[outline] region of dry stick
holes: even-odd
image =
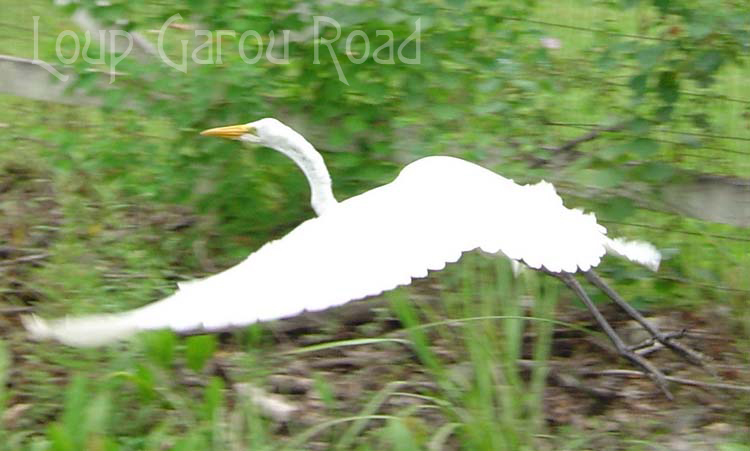
[[[616,391],[604,388],[596,387],[582,381],[577,377],[570,373],[561,371],[553,366],[548,366],[547,377],[551,383],[565,389],[576,390],[597,398],[607,400],[626,396]],[[535,367],[535,362],[524,360],[519,360],[518,363],[520,367],[530,370]]]
[[[565,152],[573,150],[576,147],[581,144],[595,139],[604,133],[609,132],[619,131],[625,128],[626,123],[619,123],[611,126],[600,126],[581,136],[566,142],[558,146],[550,147],[543,147],[543,149],[558,152]]]
[[[274,421],[284,423],[289,421],[299,413],[300,407],[290,403],[280,395],[272,394],[267,392],[261,388],[246,382],[244,383],[236,383],[232,386],[237,394],[247,399],[260,410],[261,414],[274,420]]]
[[[750,386],[738,385],[722,383],[717,383],[705,382],[673,376],[664,376],[667,380],[680,384],[700,387],[739,391],[750,392]],[[622,370],[606,370],[590,372],[586,372],[587,375],[597,375],[606,376],[610,375],[621,376],[641,376],[644,374],[637,371],[620,369]]]
[[[0,309],[0,316],[9,316],[33,312],[33,307],[11,307]]]
[[[9,266],[13,264],[21,263],[34,262],[32,261],[42,260],[50,257],[50,254],[46,253],[30,255],[7,260],[0,262],[0,267],[5,266]]]
[[[557,146],[542,146],[542,149],[551,151],[555,154],[551,158],[560,157],[564,160],[571,161],[581,157],[583,153],[575,149],[580,145],[598,138],[605,133],[619,131],[625,128],[626,123],[624,122],[608,126],[599,126],[580,136],[565,142]],[[532,157],[531,167],[540,167],[553,163],[551,159]]]
[[[640,350],[646,348],[650,348],[656,345],[660,349],[665,347],[658,342],[657,338],[652,336],[636,344],[631,346],[631,349],[635,351]],[[679,338],[684,337],[687,333],[687,329],[682,329],[675,332],[664,333],[663,336],[668,339]]]
[[[593,269],[588,271],[584,272],[586,279],[599,288],[633,319],[648,331],[654,339],[695,365],[706,368],[713,376],[716,373],[708,367],[699,353],[680,343],[673,340],[668,336],[664,334],[655,326],[650,323],[634,308],[622,298],[600,278]]]
[[[619,354],[629,360],[637,366],[641,367],[668,399],[673,400],[673,396],[667,386],[665,375],[649,361],[631,350],[617,334],[588,296],[583,288],[574,277],[569,273],[556,273],[543,269],[544,272],[557,278],[563,281],[570,289],[574,291],[583,302],[594,317],[596,321],[615,346]]]

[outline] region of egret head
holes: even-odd
[[[264,118],[259,120],[245,124],[227,126],[209,129],[201,132],[202,136],[211,136],[237,140],[245,142],[258,144],[280,150],[286,150],[294,148],[301,136],[289,127],[276,119],[272,118]]]
[[[273,118],[264,118],[247,124],[220,127],[203,131],[200,135],[219,137],[257,144],[275,149],[290,158],[300,167],[307,177],[311,187],[311,203],[318,216],[332,206],[337,204],[331,189],[331,179],[322,156],[315,149],[303,136],[281,122]]]

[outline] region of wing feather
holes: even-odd
[[[140,330],[170,328],[177,331],[214,330],[291,316],[306,310],[321,310],[408,284],[413,278],[426,276],[429,270],[441,270],[447,263],[457,261],[464,252],[478,248],[491,253],[500,253],[535,268],[572,272],[596,266],[605,252],[606,230],[597,224],[593,215],[566,208],[550,183],[522,186],[474,164],[450,157],[428,157],[407,166],[393,182],[342,202],[324,215],[304,222],[280,240],[269,242],[236,266],[208,278],[180,285],[179,290],[164,300],[122,314],[46,322],[36,318],[30,328],[36,336],[52,338],[74,345],[99,344]],[[119,333],[101,334],[108,321],[117,326]]]

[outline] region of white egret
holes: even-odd
[[[35,339],[54,339],[73,346],[100,346],[145,330],[170,329],[180,332],[209,332],[292,316],[304,311],[320,310],[393,289],[458,260],[462,253],[476,249],[500,255],[559,277],[583,299],[621,354],[646,370],[666,393],[663,375],[647,361],[625,346],[570,274],[582,271],[662,343],[696,361],[695,353],[652,327],[591,271],[608,252],[657,270],[661,254],[649,243],[609,238],[593,214],[566,208],[552,185],[543,181],[533,185],[520,185],[478,165],[457,158],[437,156],[423,158],[406,166],[394,181],[339,203],[333,196],[330,177],[322,156],[299,134],[277,120],[268,117],[251,123],[206,130],[201,134],[263,145],[280,151],[294,161],[304,173],[310,185],[312,206],[318,217],[307,220],[279,240],[269,242],[235,266],[210,277],[181,284],[176,292],[163,300],[123,313],[84,316],[47,321],[35,316],[24,318],[25,325]]]

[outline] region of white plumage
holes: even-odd
[[[479,166],[457,158],[438,156],[423,158],[405,167],[395,181],[338,203],[333,199],[328,173],[319,154],[300,135],[274,119],[264,119],[251,124],[209,130],[204,134],[262,143],[289,155],[303,170],[312,188],[312,204],[319,216],[306,221],[279,240],[269,242],[239,264],[211,277],[181,284],[177,292],[162,300],[128,312],[46,321],[36,317],[25,317],[25,325],[36,339],[51,338],[73,346],[103,345],[144,330],[210,331],[292,316],[301,312],[324,309],[409,284],[413,278],[425,277],[429,270],[440,270],[448,263],[457,261],[464,252],[479,248],[488,253],[501,254],[534,268],[558,272],[586,271],[598,265],[607,251],[656,269],[661,256],[649,243],[609,239],[593,214],[566,208],[550,183],[520,185]]]

